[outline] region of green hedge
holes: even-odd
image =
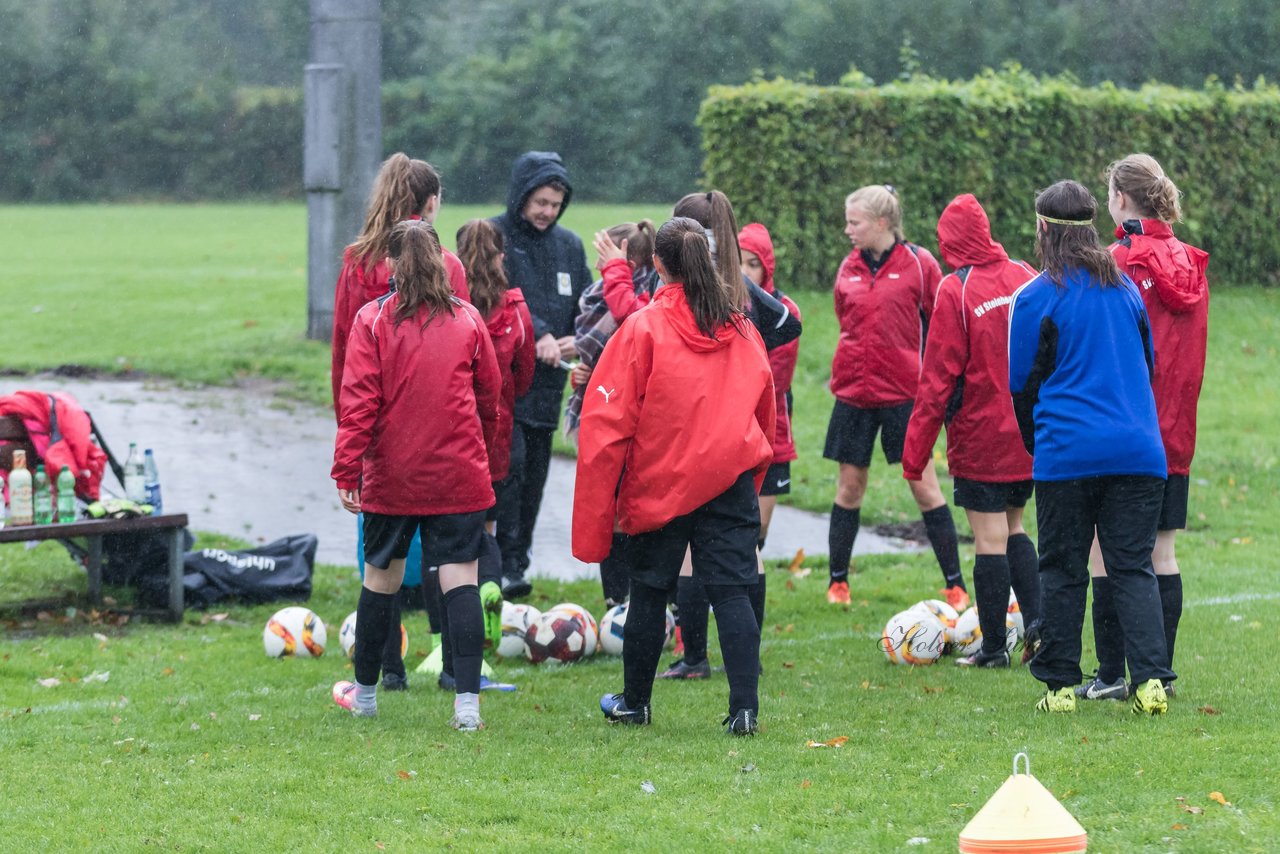
[[[937,217],[950,199],[962,192],[974,192],[989,213],[995,235],[1012,253],[1034,261],[1034,196],[1038,190],[1064,177],[1082,181],[1096,193],[1102,206],[1098,223],[1107,239],[1112,223],[1105,210],[1104,168],[1109,162],[1139,150],[1154,155],[1184,192],[1181,237],[1213,253],[1209,272],[1215,283],[1276,285],[1280,280],[1280,242],[1274,238],[1280,217],[1280,127],[1280,89],[1260,81],[1253,89],[1224,87],[1211,80],[1201,92],[1150,84],[1135,92],[1108,85],[1088,89],[1067,78],[1037,78],[1014,66],[961,83],[918,77],[881,86],[819,87],[781,80],[712,88],[700,111],[707,184],[730,195],[740,222],[761,221],[770,228],[777,250],[781,286],[828,288],[840,261],[848,252],[842,199],[855,188],[870,183],[892,183],[901,194],[907,238],[935,250]]]

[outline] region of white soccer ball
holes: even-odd
[[[628,603],[623,603],[608,610],[599,621],[599,640],[601,651],[609,655],[622,655],[623,649],[625,624],[628,608]]]
[[[666,631],[666,638],[663,646],[667,646],[673,644],[677,622],[674,613],[668,608],[665,613]]]
[[[894,615],[885,626],[880,642],[882,650],[889,662],[918,665],[930,665],[941,656],[947,640],[943,627],[931,613],[917,608],[912,608]]]
[[[525,637],[531,625],[541,617],[541,613],[531,605],[508,602],[504,601],[501,620],[501,636],[496,653],[503,658],[514,658],[526,655],[526,646]]]
[[[537,621],[531,625],[526,634],[526,657],[535,664],[551,659],[564,663],[576,662],[584,656],[587,642],[586,632],[579,616],[566,611],[553,609],[541,615]]]
[[[556,605],[544,613],[561,612],[577,617],[582,626],[585,644],[583,656],[591,656],[596,652],[599,642],[599,632],[598,625],[594,617],[583,607],[573,603],[565,602]]]
[[[1023,615],[1015,594],[1011,590],[1008,608],[1008,617],[1015,627],[1017,639],[1020,640],[1024,638],[1025,634],[1024,616]]]
[[[930,599],[918,602],[907,610],[918,610],[932,615],[938,623],[949,641],[951,632],[954,628],[959,615],[953,607],[943,600]]]
[[[263,644],[267,656],[277,658],[293,656],[302,657],[320,657],[324,652],[327,636],[325,624],[312,610],[301,606],[291,606],[278,610],[267,622],[263,632]]]
[[[957,656],[967,656],[975,654],[981,649],[983,638],[977,607],[971,607],[960,616],[952,633],[952,649]],[[1006,618],[1006,650],[1012,652],[1018,640],[1017,630],[1012,618]]]
[[[341,647],[348,658],[352,658],[355,649],[357,613],[353,610],[344,620],[340,627],[339,638]],[[407,629],[401,622],[401,658],[407,653],[408,643]]]

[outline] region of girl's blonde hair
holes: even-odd
[[[1180,198],[1181,193],[1156,160],[1146,153],[1135,153],[1110,164],[1104,174],[1109,188],[1125,194],[1139,210],[1139,212],[1167,223],[1178,222],[1181,218]]]
[[[486,318],[499,306],[509,287],[504,267],[494,262],[504,251],[503,233],[488,219],[474,219],[464,224],[458,231],[456,237],[458,255],[468,273],[468,282],[473,306]]]
[[[902,214],[900,202],[896,190],[890,185],[877,184],[861,187],[846,197],[845,208],[857,207],[877,219],[884,218],[897,241],[905,242],[902,226]]]
[[[421,220],[407,220],[399,223],[392,229],[388,241],[388,248],[392,263],[398,302],[395,314],[395,324],[415,316],[422,307],[429,307],[429,312],[424,327],[442,311],[453,313],[452,290],[444,263],[438,236],[433,226]]]
[[[420,214],[429,199],[441,193],[440,175],[432,165],[424,161],[411,159],[402,152],[396,152],[383,162],[375,179],[361,232],[349,248],[355,258],[359,258],[366,271],[388,256],[389,233],[396,224],[414,215]]]

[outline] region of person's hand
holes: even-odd
[[[577,358],[578,355],[575,343],[575,339],[573,335],[569,335],[561,338],[557,339],[558,352],[561,359]]]
[[[602,271],[607,262],[617,259],[626,259],[628,242],[625,238],[619,246],[615,244],[607,231],[602,230],[595,233],[593,244],[598,254],[596,269]]]
[[[535,347],[535,354],[538,361],[553,366],[557,366],[561,358],[560,346],[556,338],[551,333],[547,333],[537,340]]]
[[[359,489],[353,490],[347,490],[340,488],[338,490],[339,497],[343,507],[350,512],[354,514],[360,513],[361,509],[361,492]]]
[[[588,382],[592,372],[591,367],[584,363],[579,362],[574,368],[570,375],[570,384],[575,390],[583,386]]]

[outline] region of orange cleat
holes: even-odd
[[[851,603],[849,587],[847,581],[835,581],[830,584],[827,593],[827,603],[847,606]]]
[[[674,641],[673,654],[678,658],[683,659],[684,651],[684,645],[681,632],[681,628],[678,624],[674,631]]]
[[[968,608],[970,604],[970,597],[966,590],[959,586],[950,586],[939,592],[945,597],[948,604],[958,612],[962,612]]]

